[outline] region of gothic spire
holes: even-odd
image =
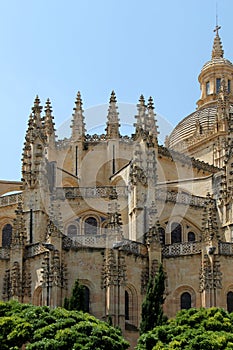
[[[73,116],[71,127],[72,129],[72,140],[74,141],[81,138],[85,136],[85,131],[86,133],[85,126],[84,117],[83,113],[82,104],[82,100],[80,91],[78,91],[76,98],[75,105],[74,109],[73,107],[74,112],[72,116]]]
[[[119,115],[118,111],[117,102],[116,96],[114,91],[112,91],[109,103],[108,113],[107,117],[107,121],[106,134],[108,139],[112,139],[119,138],[120,134],[119,127],[120,129],[119,119]]]
[[[54,117],[52,115],[52,109],[50,99],[48,98],[46,102],[45,109],[44,126],[46,134],[50,136],[54,134],[55,132],[55,130],[54,125],[55,125],[54,121]]]
[[[141,95],[139,99],[139,103],[137,104],[137,108],[138,112],[136,116],[135,115],[136,122],[134,123],[135,129],[135,134],[136,136],[139,135],[144,128],[145,119],[147,118],[146,113],[146,109],[145,100],[143,95]]]
[[[153,98],[150,96],[148,100],[148,106],[147,104],[148,114],[148,128],[149,134],[157,138],[159,133],[158,130],[157,123],[156,125],[157,120],[155,118],[156,115],[154,111],[154,107]]]
[[[212,59],[221,58],[223,58],[224,52],[223,48],[222,47],[222,43],[218,32],[221,27],[217,25],[216,24],[216,29],[215,27],[214,32],[216,32],[216,36],[215,36],[213,45],[212,54]]]
[[[42,121],[41,116],[42,106],[40,104],[40,100],[37,94],[36,97],[34,101],[34,106],[32,108],[34,122],[34,126],[37,128],[40,128],[42,125]]]

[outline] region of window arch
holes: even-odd
[[[7,248],[10,247],[12,238],[12,226],[11,224],[7,224],[3,227],[2,232],[2,246],[3,248]]]
[[[195,241],[196,240],[195,233],[193,232],[188,232],[188,241],[191,242]]]
[[[233,312],[233,292],[231,291],[230,290],[227,294],[227,311],[229,312]]]
[[[171,244],[176,243],[180,243],[181,241],[181,239],[182,229],[180,224],[176,222],[173,222],[171,225]]]
[[[89,217],[85,220],[84,225],[84,233],[90,235],[96,235],[97,233],[97,219],[94,217]]]
[[[138,302],[137,297],[137,293],[133,285],[127,285],[125,289],[125,325],[126,329],[131,329],[132,327],[136,327],[138,326],[137,313],[137,308]]]
[[[78,233],[77,228],[77,226],[73,224],[70,224],[67,229],[67,236],[72,239],[73,237],[74,239],[77,235],[77,231]]]
[[[185,292],[181,294],[180,301],[180,308],[183,309],[187,309],[191,308],[191,294],[189,292]]]
[[[159,227],[158,230],[161,244],[165,245],[163,244],[165,244],[165,229],[163,227]]]

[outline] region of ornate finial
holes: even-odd
[[[45,112],[50,112],[51,114],[52,111],[50,99],[48,98],[46,102],[45,108]]]
[[[119,114],[117,105],[117,101],[116,96],[114,91],[111,92],[111,93],[108,111],[107,120],[106,135],[108,139],[112,139],[119,138],[120,134],[119,127],[120,129],[119,118]]]
[[[110,103],[116,103],[117,101],[115,91],[113,90],[111,94],[110,101]]]
[[[150,96],[148,100],[148,109],[154,109],[154,105],[153,98]]]
[[[38,95],[37,94],[34,102],[34,106],[39,106],[40,104],[40,100]]]
[[[35,115],[37,111],[39,113],[40,113],[42,109],[42,107],[40,105],[40,100],[37,94],[36,97],[34,101],[34,106],[32,107],[32,111],[33,111]]]
[[[217,24],[214,30],[215,33],[216,31],[216,36],[215,36],[213,45],[212,54],[212,59],[219,58],[223,58],[224,52],[223,48],[222,47],[222,43],[218,32],[221,27]]]
[[[79,90],[76,97],[76,101],[75,104],[76,106],[72,109],[75,110],[81,110],[82,108],[82,100],[80,91]]]
[[[142,93],[139,99],[140,106],[141,105],[143,105],[144,107],[145,103],[145,99],[143,95]]]

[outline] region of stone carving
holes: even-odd
[[[202,227],[202,240],[203,242],[207,242],[212,245],[213,244],[213,240],[219,240],[220,238],[220,234],[217,219],[217,213],[216,204],[213,200],[210,194],[208,193],[206,198],[205,205],[203,210]]]
[[[146,266],[142,269],[141,274],[141,293],[142,295],[146,293],[148,281],[149,281],[149,268],[150,267]]]
[[[144,186],[147,185],[147,178],[145,173],[143,169],[133,163],[131,165],[130,172],[130,176],[129,174],[130,179],[130,183],[133,185],[138,185],[136,184],[140,183]]]
[[[114,252],[112,249],[107,249],[105,254],[104,263],[103,261],[102,280],[102,288],[105,288],[110,285],[117,285],[118,283],[118,278],[117,265]]]
[[[204,290],[221,289],[222,287],[222,274],[220,270],[220,261],[215,257],[214,256],[212,262],[211,260],[207,254],[205,254],[204,257],[200,271],[200,292],[203,292]]]
[[[2,296],[4,301],[6,301],[10,300],[11,296],[11,291],[10,274],[10,269],[7,269],[5,272],[3,280],[3,292]]]
[[[16,297],[21,297],[22,293],[22,288],[21,279],[22,277],[20,273],[20,267],[18,262],[14,262],[13,266],[11,270],[11,277],[10,275],[11,281],[11,296]]]

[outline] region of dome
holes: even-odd
[[[202,133],[209,131],[214,124],[216,116],[217,106],[208,107],[201,109],[197,110],[189,115],[180,122],[174,129],[170,135],[167,142],[167,147],[176,149],[178,146],[178,144],[189,139],[194,135],[197,130],[199,124]]]
[[[230,67],[233,68],[233,66],[232,62],[227,59],[226,59],[222,57],[218,58],[214,58],[207,62],[206,62],[202,68],[201,72],[202,72],[207,69],[211,67],[213,67],[217,65],[225,65]]]
[[[167,143],[166,146],[179,151],[189,146],[193,147],[195,144],[206,143],[206,137],[211,138],[213,130],[220,130],[217,124],[218,114],[224,115],[223,120],[225,117],[225,126],[228,113],[233,113],[233,63],[223,56],[224,52],[222,47],[222,43],[218,32],[220,28],[218,25],[215,30],[216,34],[214,40],[211,59],[204,64],[199,75],[198,80],[200,84],[201,94],[200,98],[197,102],[197,109],[192,113],[179,122],[167,139]],[[221,130],[227,132],[226,127],[222,127]],[[226,108],[231,108],[227,113]]]

